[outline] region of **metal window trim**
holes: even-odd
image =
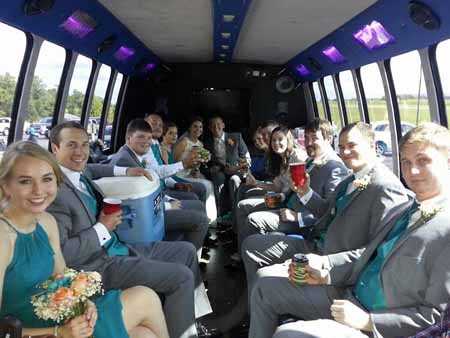
[[[13,100],[11,108],[9,132],[7,139],[7,144],[13,143],[16,139],[15,137],[16,133],[17,121],[19,121],[20,116],[20,103],[23,92],[26,75],[28,66],[32,53],[33,49],[34,41],[32,34],[26,32],[22,32],[25,34],[25,48],[24,53],[22,59],[21,67],[19,71],[18,78],[16,84]],[[20,138],[23,136],[20,134]],[[22,129],[23,131],[23,124]]]
[[[361,69],[360,67],[354,70],[354,79],[357,90],[357,94],[359,98],[361,110],[360,108],[360,116],[362,117],[361,121],[365,122],[370,124],[370,117],[369,115],[367,101],[364,88],[362,81],[361,74]]]
[[[434,84],[435,92],[437,101],[437,105],[439,117],[438,121],[442,125],[448,128],[448,121],[445,102],[445,96],[443,90],[440,74],[439,66],[437,62],[437,49],[439,44],[434,44],[429,47],[428,50],[431,72],[432,77]]]
[[[343,94],[342,87],[340,80],[340,73],[336,73],[333,77],[335,84],[336,94],[337,92],[339,105],[341,111],[343,126],[344,126],[348,125],[348,121],[347,110],[345,104],[345,99]]]
[[[96,86],[100,68],[103,65],[95,60],[92,60],[91,70],[86,91],[83,102],[80,120],[81,125],[85,128],[87,128],[89,119]]]
[[[421,68],[423,73],[427,95],[429,108],[430,108],[431,121],[438,123],[440,123],[440,118],[438,102],[438,98],[436,94],[436,88],[432,72],[433,72],[429,56],[429,48],[423,48],[418,51],[420,58],[421,64]]]
[[[322,97],[322,103],[324,107],[325,116],[327,120],[331,123],[331,113],[327,95],[324,84],[323,78],[319,78],[317,82],[319,87],[320,93]]]
[[[66,49],[66,60],[65,58],[63,69],[56,94],[55,106],[53,110],[52,128],[64,120],[64,110],[66,106],[68,93],[69,93],[70,83],[72,80],[73,71],[77,60],[78,54],[70,49]]]
[[[389,126],[391,138],[391,142],[393,165],[393,173],[400,177],[399,155],[398,146],[398,142],[401,136],[401,127],[400,116],[397,98],[394,83],[390,66],[390,59],[385,60],[377,62],[380,72],[385,93],[388,114]]]
[[[99,130],[98,134],[98,138],[102,140],[103,140],[105,129],[107,122],[107,116],[109,111],[110,103],[115,82],[117,75],[117,70],[112,70],[110,76],[107,87],[103,104]]]
[[[116,105],[113,122],[112,132],[111,139],[111,143],[112,151],[115,152],[117,151],[120,145],[118,144],[119,140],[119,136],[118,129],[120,123],[123,119],[123,113],[124,99],[128,88],[130,77],[122,74],[122,82],[120,86],[119,93]]]
[[[25,71],[23,75],[23,81],[21,87],[22,90],[18,93],[18,96],[14,98],[14,110],[17,111],[15,122],[14,131],[13,141],[18,141],[22,139],[24,131],[24,124],[28,116],[28,106],[31,94],[31,88],[38,59],[40,50],[44,39],[40,37],[30,33],[32,37],[32,48],[30,54],[26,63],[26,67]],[[21,71],[22,74],[22,68]]]
[[[309,88],[312,105],[314,113],[314,118],[320,118],[317,104],[317,100],[316,100],[312,82],[308,82],[308,86]]]
[[[364,115],[362,105],[362,101],[360,89],[358,85],[357,84],[357,76],[355,70],[356,69],[350,69],[353,81],[353,85],[355,90],[357,104],[358,106],[359,115],[359,119],[360,121],[364,121]]]
[[[314,104],[310,89],[309,83],[306,82],[302,84],[302,86],[305,98],[307,117],[307,121],[310,121],[314,119],[316,115],[314,107]]]

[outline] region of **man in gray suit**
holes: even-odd
[[[320,199],[327,199],[334,192],[337,185],[348,175],[348,171],[341,159],[338,157],[331,145],[333,138],[333,128],[328,120],[315,119],[305,126],[305,145],[309,158],[306,163],[306,169],[309,174],[311,188]],[[312,225],[318,220],[310,210],[299,201],[297,194],[293,193],[286,197],[286,203],[285,208],[271,210],[248,212],[252,210],[251,202],[242,201],[239,205],[237,214],[238,242],[240,244],[250,235],[259,233],[263,234],[275,231],[291,234],[296,234],[300,233],[301,229]],[[245,250],[254,250],[251,246]]]
[[[209,223],[205,210],[204,204],[198,200],[173,200],[165,210],[165,223],[167,232],[177,232],[183,234],[183,239],[194,244],[200,256],[200,252],[208,229]],[[118,152],[111,157],[111,163],[118,166],[127,167],[137,167],[142,166],[143,156],[149,151],[152,140],[152,127],[143,119],[134,119],[128,123],[126,133],[126,144],[120,148]]]
[[[90,179],[106,176],[113,176],[121,168],[109,166],[93,165],[86,166],[89,153],[89,143],[88,134],[82,126],[75,122],[65,122],[54,127],[51,132],[51,144],[52,150],[64,173],[64,180],[60,187],[56,198],[48,210],[55,218],[59,226],[62,250],[68,266],[79,270],[98,271],[102,276],[104,289],[123,289],[138,285],[145,285],[164,296],[164,308],[170,336],[187,338],[197,336],[194,311],[194,290],[199,284],[197,255],[193,244],[185,242],[155,242],[146,246],[128,246],[119,241],[114,232],[117,225],[121,223],[121,211],[106,215],[101,210],[102,192]],[[128,170],[138,171],[143,169],[130,167]]]
[[[391,216],[393,209],[407,202],[406,190],[396,176],[387,168],[377,160],[374,143],[374,134],[369,125],[359,122],[348,125],[342,129],[339,139],[339,148],[342,159],[348,168],[353,170],[353,174],[342,180],[327,200],[320,195],[307,183],[303,188],[291,187],[298,192],[298,199],[318,220],[313,226],[313,230],[306,240],[278,235],[265,236],[261,235],[252,235],[243,243],[242,254],[246,270],[250,296],[257,269],[261,267],[283,262],[292,257],[293,254],[315,252],[330,254],[344,251],[348,252],[346,259],[358,257],[364,249],[386,225]]]
[[[403,337],[412,335],[424,328],[441,321],[441,314],[450,298],[450,249],[449,244],[450,240],[449,155],[450,133],[446,128],[428,122],[408,132],[400,141],[400,158],[403,177],[416,196],[396,210],[388,224],[379,231],[359,259],[343,259],[339,253],[326,256],[308,255],[309,263],[306,267],[306,275],[304,284],[293,284],[295,268],[284,266],[284,276],[261,278],[255,288],[252,300],[252,320],[249,337],[254,338],[274,337],[278,338],[373,337]],[[291,314],[304,320],[281,326],[275,331],[279,314]],[[281,269],[282,264],[263,269]]]
[[[239,175],[240,168],[239,163],[240,159],[245,159],[250,166],[251,160],[247,147],[240,133],[228,133],[224,132],[225,125],[221,117],[215,116],[209,120],[209,129],[213,138],[205,140],[204,146],[211,152],[212,156],[208,166],[207,176],[212,180],[215,192],[218,209],[218,214],[222,215],[229,210],[234,204],[236,192],[241,182]]]

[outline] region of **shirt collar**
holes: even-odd
[[[318,158],[312,158],[312,163],[315,164],[319,163],[320,164],[325,164],[331,156],[332,149],[325,152]]]
[[[434,197],[418,203],[422,206],[428,207],[429,206],[438,206],[443,205],[448,202],[447,201],[449,197],[449,196],[448,192],[445,191],[440,194]]]
[[[355,179],[361,179],[365,176],[371,171],[374,166],[375,165],[370,165],[368,164],[365,166],[359,171],[355,173],[354,172]]]
[[[60,167],[63,173],[67,176],[69,180],[73,185],[78,186],[80,181],[80,177],[81,173],[67,168],[61,165],[60,166]]]
[[[215,138],[213,139],[217,142],[218,141],[225,142],[225,132],[223,132],[221,137],[219,138]]]

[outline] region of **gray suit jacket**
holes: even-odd
[[[325,238],[323,253],[328,254],[347,251],[347,259],[355,259],[359,257],[362,251],[386,225],[393,216],[394,209],[408,201],[407,191],[397,177],[386,167],[381,163],[376,163],[370,173],[371,177],[370,182],[364,190],[355,191],[347,205],[340,213],[336,215],[328,227]],[[325,200],[313,196],[306,206],[318,217],[321,217],[314,227],[317,234],[327,227],[330,218],[334,212],[337,193],[342,185],[346,185],[350,177],[346,177],[337,187],[329,199]]]
[[[387,309],[370,312],[375,328],[374,337],[397,337],[409,336],[427,327],[440,321],[440,315],[450,298],[450,201],[448,197],[440,201],[439,205],[443,209],[425,224],[422,218],[414,224],[410,225],[406,232],[396,244],[381,267],[381,280],[387,304]],[[411,201],[396,212],[396,217],[390,221],[388,225],[381,230],[373,241],[369,245],[358,261],[333,266],[330,272],[332,283],[338,286],[352,286],[346,289],[349,298],[356,302],[351,293],[354,285],[363,269],[403,212],[412,202]]]
[[[320,166],[316,165],[312,166],[309,172],[310,178],[310,186],[313,191],[313,199],[326,201],[326,199],[330,197],[340,182],[350,173],[338,155],[333,151],[328,154],[324,164]],[[318,220],[311,211],[298,200],[297,196],[294,211],[302,213],[302,219],[305,226],[311,226]]]
[[[81,192],[73,185],[67,177],[65,177],[58,191],[56,199],[49,207],[47,211],[52,214],[55,218],[59,228],[62,251],[67,264],[69,266],[79,270],[94,271],[103,272],[112,261],[114,257],[109,257],[103,247],[100,245],[98,237],[93,225],[97,223],[97,216],[92,213],[84,202],[81,196]],[[88,165],[84,173],[89,178],[93,179],[103,177],[113,176],[113,166],[105,165]],[[102,199],[102,193],[100,189],[95,183],[91,182],[95,188],[98,200]]]
[[[111,164],[124,167],[142,167],[141,163],[135,154],[127,145],[123,145],[116,153],[111,156]]]
[[[246,157],[250,164],[250,155],[247,147],[242,137],[241,133],[224,133],[225,135],[226,159],[226,163],[232,165],[236,165],[240,157]],[[207,139],[204,144],[205,148],[211,152],[211,159],[208,165],[216,165],[220,164],[215,154],[214,143],[213,139]]]

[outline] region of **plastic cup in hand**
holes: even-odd
[[[114,198],[104,198],[103,201],[103,208],[102,210],[105,215],[115,213],[121,210],[121,206],[122,202],[120,199]]]
[[[294,163],[290,164],[290,172],[292,180],[294,183],[296,187],[302,187],[304,186],[306,182],[306,178],[305,163],[303,162],[297,162],[299,163]]]

